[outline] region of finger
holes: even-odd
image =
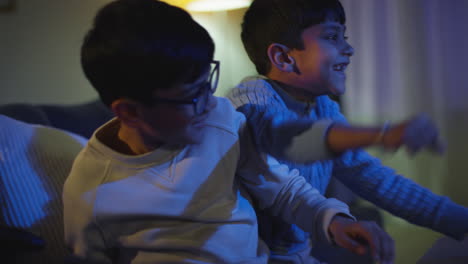
[[[418,151],[423,143],[423,136],[422,134],[418,132],[413,128],[409,128],[404,135],[403,140],[403,142],[411,153],[414,153]]]
[[[382,262],[382,264],[387,263],[393,263],[395,256],[395,244],[393,239],[384,231],[380,229],[379,228],[380,232],[381,242],[381,246],[382,250],[381,251],[380,258]]]
[[[430,128],[426,129],[424,134],[422,138],[424,146],[429,146],[433,144],[437,139],[438,137],[438,133],[437,129],[433,128]]]
[[[338,245],[359,255],[364,255],[367,251],[365,243],[361,243],[358,241],[354,239],[347,234],[343,233],[335,237],[335,241]]]
[[[438,137],[438,132],[436,128],[431,126],[426,128],[422,131],[424,134],[422,136],[425,145],[429,145],[433,143]]]
[[[423,113],[421,114],[420,114],[415,118],[416,122],[422,126],[427,126],[427,125],[432,123],[432,121],[428,114]]]
[[[438,139],[438,135],[437,131],[433,130],[427,130],[427,132],[421,133],[418,137],[414,137],[409,139],[407,139],[407,148],[409,155],[413,155],[419,152],[424,148],[427,148],[435,152],[438,152],[440,147]],[[439,150],[443,152],[443,149]]]
[[[439,133],[437,126],[432,122],[429,118],[426,122],[425,126],[422,131],[424,134],[425,145],[426,145],[432,150],[438,153],[443,153],[445,149],[444,146],[443,142],[440,140]]]
[[[421,129],[415,133],[415,134],[411,140],[414,147],[421,148],[421,147],[431,145],[438,136],[437,135],[437,131],[433,129],[427,128],[429,129]]]
[[[353,240],[364,240],[369,246],[371,251],[372,257],[373,257],[375,261],[380,261],[381,243],[379,235],[380,233],[380,229],[375,222],[363,222],[362,224],[357,226],[356,229],[356,236]]]
[[[438,136],[438,130],[437,128],[428,117],[424,115],[421,115],[409,121],[405,131],[403,139],[406,146],[411,150],[410,153],[415,153],[420,151],[424,147],[432,145],[435,140]]]
[[[382,241],[381,237],[382,235],[382,231],[375,222],[366,222],[365,225],[361,226],[362,230],[362,235],[363,237],[367,242],[370,247],[372,256],[373,258],[376,262],[380,262],[381,258],[382,250]]]

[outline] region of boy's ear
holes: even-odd
[[[114,114],[119,118],[121,122],[125,123],[128,127],[137,127],[140,122],[141,118],[140,113],[141,104],[137,102],[130,99],[121,98],[116,100],[111,104],[111,108]]]
[[[291,56],[289,54],[290,49],[284,45],[276,43],[273,43],[268,47],[267,52],[270,61],[272,65],[272,67],[274,67],[284,72],[293,72],[295,68],[295,59]]]

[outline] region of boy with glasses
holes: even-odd
[[[355,222],[346,205],[334,199],[326,199],[300,177],[297,170],[291,170],[273,159],[260,156],[251,143],[244,116],[233,108],[228,99],[213,97],[219,74],[219,63],[213,60],[214,44],[206,30],[195,22],[187,12],[159,1],[149,0],[117,0],[105,6],[99,11],[82,47],[82,66],[87,77],[102,99],[113,111],[117,117],[96,130],[86,146],[77,157],[64,186],[63,200],[64,206],[65,239],[75,257],[88,263],[268,263],[268,250],[258,237],[257,220],[252,203],[261,208],[269,208],[285,220],[292,222],[315,234],[314,240],[331,242],[361,253],[369,246],[374,254],[384,261],[393,260],[393,243],[390,237],[373,223]]]

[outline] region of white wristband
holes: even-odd
[[[384,137],[386,133],[387,133],[390,128],[390,123],[389,121],[385,121],[381,128],[381,129],[374,142],[374,144],[382,144],[383,142]]]

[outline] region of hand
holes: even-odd
[[[438,130],[429,117],[423,114],[421,114],[409,120],[393,126],[387,131],[383,137],[383,146],[387,149],[396,149],[403,145],[405,146],[410,154],[414,154],[420,151],[424,148],[428,148],[430,150],[440,154],[443,154],[445,150],[445,144],[438,135]]]
[[[336,244],[353,252],[360,255],[366,254],[368,245],[370,247],[372,256],[378,263],[385,264],[390,264],[394,262],[395,252],[394,242],[392,238],[374,222],[366,221],[353,221],[352,219],[338,215],[336,215],[332,220],[329,227],[329,231],[333,237]]]

